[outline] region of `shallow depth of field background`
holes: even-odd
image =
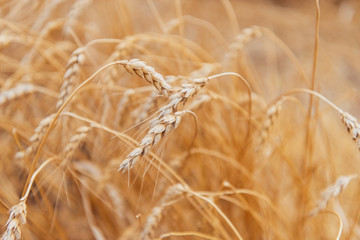
[[[315,39],[316,1],[257,0],[253,1],[232,0],[105,0],[2,1],[0,5],[0,218],[1,234],[5,231],[10,208],[18,203],[25,189],[28,176],[49,158],[55,159],[42,169],[33,184],[27,203],[27,223],[21,226],[23,239],[291,239],[336,239],[341,228],[341,239],[360,239],[360,182],[356,177],[315,216],[310,214],[321,198],[321,192],[334,183],[338,177],[360,173],[359,151],[341,120],[341,116],[328,103],[301,91],[290,93],[292,89],[311,89]],[[180,87],[193,79],[228,72],[236,72],[245,78],[251,89],[251,101],[245,84],[239,78],[227,75],[214,78],[181,108],[191,111],[184,114],[178,127],[162,138],[159,143],[130,170],[123,173],[117,171],[121,163],[136,146],[124,136],[139,142],[149,130],[152,118],[169,102],[168,98],[159,94],[156,88],[135,74],[131,75],[121,66],[112,66],[99,73],[93,80],[78,92],[65,108],[47,137],[36,164],[32,166],[42,136],[36,142],[32,137],[41,120],[58,111],[64,79],[73,51],[84,46],[84,54],[66,94],[65,100],[76,87],[104,65],[119,60],[140,59],[164,76],[173,87]],[[360,2],[356,0],[320,0],[320,25],[318,55],[314,90],[320,93],[342,109],[356,116],[360,117]],[[69,154],[66,147],[82,125],[91,128]],[[28,83],[34,90],[10,95],[9,90]],[[276,114],[269,116],[268,110],[284,95]],[[186,191],[173,194],[170,190],[180,182]]]

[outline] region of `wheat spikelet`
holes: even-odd
[[[169,187],[164,196],[161,200],[159,205],[153,208],[150,215],[148,217],[141,235],[141,239],[144,240],[149,240],[154,238],[155,230],[158,224],[161,220],[162,214],[162,212],[165,207],[170,205],[175,201],[179,200],[180,197],[187,192],[187,191],[186,187],[181,184],[177,184],[170,187]]]
[[[355,175],[343,176],[339,177],[335,183],[324,191],[322,192],[321,196],[321,200],[317,203],[315,208],[310,212],[310,216],[314,216],[318,214],[321,210],[325,209],[330,199],[337,196],[346,188],[350,181],[358,177],[356,174]]]
[[[80,47],[73,52],[68,62],[66,67],[66,71],[63,78],[63,83],[60,89],[60,93],[58,102],[57,102],[55,107],[60,108],[63,103],[65,102],[66,98],[70,95],[77,80],[79,76],[81,70],[81,66],[82,66],[85,60],[84,47]]]
[[[342,115],[342,120],[351,136],[353,140],[356,144],[357,147],[360,151],[360,125],[358,121],[355,117],[350,114],[346,112],[343,112]]]
[[[4,91],[0,93],[0,106],[5,103],[10,101],[14,99],[27,94],[32,93],[36,90],[34,85],[30,84],[19,84],[14,87],[14,88]]]
[[[10,209],[10,215],[8,220],[6,224],[6,230],[2,237],[3,240],[10,240],[21,239],[21,233],[22,233],[21,229],[21,225],[25,224],[26,222],[26,218],[27,214],[26,205],[24,201],[21,201],[20,203],[14,206]]]
[[[127,72],[131,74],[135,74],[144,79],[153,85],[157,89],[166,95],[171,95],[169,94],[173,92],[171,85],[166,82],[164,78],[160,73],[156,72],[154,68],[150,66],[149,66],[144,62],[137,59],[133,59],[131,60],[124,60],[119,64],[123,65]]]
[[[161,139],[169,133],[171,129],[176,129],[181,121],[181,116],[187,111],[177,111],[179,103],[184,104],[191,98],[196,95],[199,90],[206,85],[209,79],[207,78],[198,78],[193,80],[192,84],[183,84],[181,89],[177,92],[170,96],[170,102],[166,105],[160,109],[160,113],[153,119],[151,121],[151,128],[135,149],[134,149],[120,165],[118,170],[123,172],[133,167],[139,159],[145,155],[150,149],[158,144]]]

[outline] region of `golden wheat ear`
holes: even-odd
[[[84,47],[80,47],[73,52],[67,64],[65,73],[63,78],[63,82],[61,87],[60,90],[60,95],[57,103],[56,104],[56,108],[59,109],[63,104],[71,93],[80,75],[82,65],[84,64],[85,60],[85,52],[84,54],[85,49]]]
[[[144,227],[141,235],[141,239],[143,240],[147,240],[154,239],[155,234],[155,230],[160,221],[161,221],[162,215],[164,208],[172,204],[180,199],[181,199],[181,197],[187,193],[187,190],[185,186],[181,184],[177,184],[168,188],[168,189],[163,197],[160,201],[159,205],[154,207],[151,211],[150,215],[148,216]]]
[[[185,104],[191,98],[196,95],[201,88],[206,85],[209,79],[207,78],[195,78],[192,83],[188,84],[183,84],[181,89],[177,92],[173,94],[169,97],[170,101],[168,104],[161,108],[159,114],[154,118],[150,122],[150,129],[145,137],[141,141],[138,145],[127,157],[120,165],[118,171],[124,172],[134,166],[140,158],[144,156],[149,150],[158,144],[160,140],[170,132],[170,130],[177,128],[181,120],[182,115],[187,111],[176,111],[180,104]]]
[[[3,240],[18,240],[23,238],[21,238],[22,232],[21,225],[25,224],[26,222],[26,218],[27,214],[26,205],[24,201],[21,201],[20,203],[14,206],[10,209],[10,215],[8,220],[6,224],[7,229],[6,230],[2,237]]]
[[[329,202],[331,198],[338,196],[347,186],[350,182],[352,180],[358,177],[358,176],[359,175],[355,174],[354,175],[344,176],[339,177],[334,184],[330,186],[322,192],[321,196],[321,200],[319,200],[314,209],[310,212],[309,216],[316,216],[320,211],[325,209]]]
[[[140,59],[134,59],[130,60],[126,60],[120,61],[120,64],[123,65],[127,72],[131,74],[135,74],[140,77],[144,79],[151,84],[157,89],[166,95],[170,95],[173,91],[171,85],[167,83],[162,75],[156,71],[153,67],[149,66],[144,62],[139,60]]]
[[[358,121],[355,117],[350,114],[346,112],[343,112],[342,115],[342,120],[351,136],[356,145],[360,152],[360,125]]]

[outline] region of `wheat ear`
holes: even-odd
[[[81,126],[83,127],[79,127],[76,131],[76,134],[71,137],[68,144],[66,146],[64,150],[65,160],[65,162],[71,158],[74,153],[75,150],[79,148],[80,145],[84,140],[87,136],[88,133],[91,128],[87,126]]]
[[[207,78],[198,78],[193,80],[193,83],[189,84],[183,84],[182,89],[170,96],[170,101],[168,104],[161,108],[159,113],[151,122],[151,128],[146,135],[140,142],[137,146],[127,157],[120,165],[118,171],[124,172],[129,169],[133,167],[139,159],[145,155],[150,149],[158,144],[161,139],[169,133],[171,129],[176,129],[179,124],[181,120],[181,116],[187,111],[177,111],[178,107],[180,103],[184,104],[200,90],[204,86],[205,86],[209,79]]]
[[[119,62],[122,66],[123,65],[127,72],[131,74],[135,74],[144,79],[150,83],[157,89],[166,95],[170,95],[173,91],[171,85],[166,82],[164,78],[160,73],[156,72],[154,68],[150,66],[149,66],[144,62],[137,59],[134,59],[130,60],[123,60]]]
[[[19,97],[33,92],[36,90],[34,85],[30,84],[19,84],[15,86],[15,87],[8,90],[4,91],[0,93],[0,105]]]
[[[224,58],[224,62],[229,62],[235,57],[238,52],[242,50],[247,43],[256,38],[258,38],[262,36],[261,28],[257,26],[253,26],[251,27],[242,29],[238,35],[236,36],[234,41],[230,44],[228,52],[225,54]]]
[[[321,196],[321,200],[317,203],[315,208],[310,212],[310,216],[314,216],[318,214],[321,210],[325,209],[330,199],[337,196],[341,193],[342,190],[346,188],[350,181],[358,177],[358,175],[354,174],[355,175],[343,176],[339,177],[335,183],[324,191],[322,192]]]
[[[66,67],[66,71],[63,77],[63,83],[60,89],[60,93],[58,102],[56,104],[56,108],[60,108],[65,101],[68,96],[70,95],[79,76],[80,75],[81,67],[84,63],[85,59],[85,55],[84,53],[85,49],[84,47],[80,47],[73,52],[68,62]]]
[[[25,152],[17,152],[15,156],[15,158],[21,158],[25,156],[26,155],[28,155],[35,151],[40,141],[44,136],[50,124],[53,120],[55,116],[55,114],[52,114],[41,120],[37,127],[35,129],[33,134],[29,139],[31,143],[25,150]]]
[[[350,114],[346,112],[343,112],[342,115],[342,120],[351,136],[353,140],[356,144],[357,147],[360,151],[360,125],[358,121],[355,117]]]
[[[3,240],[10,240],[21,239],[21,233],[22,233],[21,229],[21,225],[22,225],[26,223],[26,219],[27,213],[25,201],[20,201],[20,203],[14,206],[10,209],[10,215],[8,220],[6,224],[7,229],[6,230],[2,237]]]
[[[277,118],[281,110],[283,102],[285,101],[285,97],[281,97],[276,103],[269,107],[266,113],[266,117],[263,123],[263,124],[259,141],[259,146],[258,144],[257,148],[260,148],[265,142],[269,134],[271,128],[274,124],[275,119]]]
[[[39,173],[46,165],[55,160],[55,158],[50,158],[43,162],[39,168],[35,171],[31,178],[24,194],[19,203],[10,208],[9,213],[10,211],[10,215],[6,224],[6,230],[2,236],[2,240],[13,240],[17,239],[17,240],[21,239],[21,225],[25,224],[26,223],[27,211],[26,202],[30,192],[33,183],[35,179]]]
[[[188,192],[187,191],[186,187],[181,184],[177,184],[170,187],[169,187],[164,196],[161,200],[159,205],[153,208],[150,215],[148,217],[143,230],[142,232],[141,239],[144,240],[148,240],[153,239],[155,234],[155,230],[158,224],[161,220],[162,214],[162,212],[165,207],[170,205],[176,201],[180,199],[181,195],[183,195]]]

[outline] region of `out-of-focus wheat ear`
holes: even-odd
[[[141,235],[141,239],[143,240],[147,240],[154,239],[155,235],[155,230],[157,226],[161,220],[162,216],[162,212],[164,208],[172,204],[176,201],[180,199],[181,199],[181,195],[183,195],[187,193],[187,191],[186,187],[181,184],[177,184],[170,187],[169,187],[164,196],[160,201],[159,205],[154,207],[151,212],[149,216],[148,216],[143,230]]]
[[[9,45],[13,42],[15,42],[15,39],[19,37],[14,36],[16,35],[14,34],[9,30],[6,30],[6,29],[2,31],[0,35],[0,50],[1,50]]]
[[[35,86],[31,84],[19,84],[15,86],[15,87],[8,90],[4,91],[0,93],[0,106],[5,103],[10,101],[16,98],[23,96],[27,94],[32,93],[36,90]]]
[[[6,230],[2,236],[2,240],[9,240],[22,239],[21,236],[22,233],[21,226],[22,225],[26,223],[26,219],[27,215],[26,205],[24,201],[21,201],[20,203],[14,206],[10,209],[10,215],[8,220],[6,224]]]
[[[144,62],[137,59],[133,59],[131,60],[123,60],[121,64],[123,65],[127,72],[131,74],[135,74],[144,79],[154,86],[157,89],[161,92],[166,95],[170,95],[173,91],[173,90],[170,84],[166,82],[164,78],[160,73],[156,72],[154,68],[150,66],[149,66]]]
[[[144,120],[149,116],[149,112],[157,106],[157,100],[159,96],[158,92],[157,91],[153,91],[149,97],[147,97],[146,101],[141,107],[137,113],[136,119],[135,122],[136,123],[142,122]]]
[[[109,183],[105,185],[105,190],[109,196],[110,199],[113,207],[113,210],[116,214],[116,218],[119,225],[120,223],[123,227],[127,222],[126,207],[125,199],[124,198],[114,184]]]
[[[342,120],[351,136],[357,147],[360,151],[360,125],[358,121],[355,117],[348,113],[347,112],[343,112],[342,115]]]
[[[66,71],[63,77],[63,81],[62,85],[60,89],[60,93],[58,101],[56,104],[56,109],[60,108],[67,98],[71,93],[80,75],[82,65],[84,64],[85,58],[85,52],[84,54],[85,49],[84,47],[80,47],[73,52],[68,62],[66,67]]]
[[[106,239],[104,234],[101,228],[97,226],[96,221],[96,219],[93,213],[92,207],[91,206],[90,197],[87,191],[81,187],[80,189],[80,193],[85,214],[89,227],[93,235],[94,239],[99,240],[104,240]]]
[[[92,0],[76,0],[67,15],[67,20],[64,25],[64,29],[66,33],[67,32],[70,30],[74,30],[73,29],[74,24],[76,21],[81,15],[87,7],[91,4]]]
[[[66,146],[64,150],[65,161],[63,162],[67,162],[67,160],[71,160],[70,159],[73,155],[75,150],[79,148],[80,145],[84,140],[87,136],[88,133],[91,128],[92,127],[85,126],[81,126],[76,130],[76,134],[71,137],[68,144]]]
[[[34,133],[29,139],[30,143],[30,145],[26,148],[24,152],[20,152],[16,153],[15,158],[22,158],[27,155],[29,155],[34,152],[35,152],[41,139],[43,138],[47,130],[47,129],[54,118],[56,114],[52,114],[48,116],[40,121],[39,125],[35,128]]]
[[[109,58],[110,63],[111,62],[129,58],[130,54],[131,51],[130,51],[128,42],[126,40],[122,42],[121,42],[116,46],[114,51]],[[109,70],[110,72],[110,74],[106,77],[106,81],[109,82],[116,82],[119,78],[119,68],[120,70],[121,66],[115,66]]]
[[[246,44],[253,40],[262,36],[262,32],[260,27],[258,26],[254,26],[246,28],[245,28],[241,30],[239,34],[236,36],[234,41],[230,44],[228,52],[225,54],[223,62],[228,63],[233,60],[238,53],[238,52],[242,50]]]
[[[260,149],[264,144],[269,135],[270,130],[271,128],[274,124],[275,119],[278,117],[282,107],[282,105],[286,98],[282,97],[276,103],[269,107],[266,113],[266,117],[263,123],[263,125],[260,133],[259,142],[257,148],[258,149]]]
[[[181,120],[181,118],[185,111],[180,111],[168,114],[162,117],[156,121],[152,123],[151,128],[146,135],[140,142],[137,146],[127,157],[120,165],[118,171],[124,172],[127,170],[132,168],[137,162],[142,157],[150,150],[158,144],[162,138],[166,136],[171,130],[177,128]]]
[[[123,96],[119,102],[117,106],[116,114],[115,116],[114,125],[116,126],[120,123],[121,119],[121,117],[125,111],[128,103],[130,102],[131,97],[135,92],[135,90],[133,89],[128,89],[124,92]],[[126,115],[128,115],[127,113]]]
[[[325,209],[330,199],[337,196],[346,188],[350,181],[358,177],[358,176],[359,175],[355,174],[354,175],[344,176],[339,177],[335,183],[322,192],[321,196],[321,200],[318,201],[315,208],[311,211],[309,215],[310,217],[315,216],[322,210]]]

